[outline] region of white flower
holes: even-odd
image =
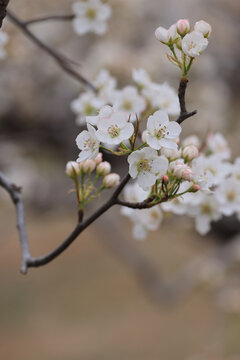
[[[110,74],[108,70],[102,69],[98,74],[94,82],[94,86],[99,90],[99,96],[107,102],[105,103],[111,103],[112,97],[112,95],[116,88],[117,82],[115,78],[110,76]]]
[[[96,133],[96,136],[98,139],[100,141],[107,144],[118,144],[125,140],[129,139],[132,135],[134,131],[134,128],[132,124],[127,121],[126,120],[125,114],[120,111],[119,112],[115,112],[109,117],[101,118],[97,125],[98,129]]]
[[[170,201],[165,202],[161,204],[161,208],[165,211],[167,212],[171,212],[177,215],[183,215],[187,213],[189,205],[192,205],[193,203],[197,205],[199,203],[195,193],[186,193],[180,197],[176,197],[176,198]],[[180,183],[180,189],[179,187],[178,194],[179,194],[186,191],[191,187],[191,183],[187,181]]]
[[[180,110],[179,101],[178,96],[175,90],[168,83],[158,84],[154,83],[150,83],[147,88],[143,89],[142,93],[151,103],[154,108],[158,108],[164,110],[170,115],[175,116],[179,114]]]
[[[82,35],[89,32],[93,32],[99,35],[103,35],[107,30],[107,26],[106,21],[110,18],[111,14],[111,9],[108,5],[104,4],[99,0],[89,0],[87,1],[80,1],[73,3],[72,7],[75,17],[73,21],[73,27],[75,31],[78,35]]]
[[[88,92],[82,94],[76,99],[71,102],[71,109],[77,116],[76,123],[79,125],[84,125],[86,122],[86,116],[96,115],[99,110],[105,103],[106,102],[102,99],[101,99],[92,93]]]
[[[4,48],[4,47],[7,43],[8,41],[8,36],[5,32],[1,31],[0,32],[0,59],[5,59],[7,56],[7,54]]]
[[[231,165],[228,163],[222,161],[217,155],[213,155],[209,156],[200,155],[199,157],[193,160],[192,164],[192,168],[196,182],[200,185],[201,188],[206,190],[214,185],[219,185],[231,172]]]
[[[208,135],[206,140],[206,144],[211,153],[218,155],[221,158],[225,160],[226,160],[230,159],[231,155],[231,151],[226,140],[223,136],[222,134],[218,133],[214,134],[210,134]]]
[[[138,150],[129,155],[128,159],[129,167],[129,174],[133,179],[137,178],[137,181],[140,187],[146,190],[151,186],[155,184],[156,179],[166,174],[168,167],[168,161],[165,156],[158,156],[157,151],[150,148],[143,148],[142,150]]]
[[[176,40],[179,36],[177,33],[176,24],[174,24],[168,29],[163,28],[165,27],[158,27],[155,32],[155,37],[156,35],[157,40],[165,44],[167,44],[171,43]]]
[[[148,145],[154,149],[158,150],[163,147],[170,149],[177,149],[177,145],[175,141],[178,137],[181,132],[181,126],[177,122],[173,121],[169,121],[167,113],[163,110],[159,110],[149,117],[147,123],[147,130],[146,141]]]
[[[104,105],[100,110],[98,115],[91,116],[87,116],[86,118],[86,122],[94,126],[98,126],[98,123],[103,119],[110,119],[114,111],[112,107],[108,105]],[[123,116],[126,120],[126,123],[128,119],[127,117],[123,115]]]
[[[228,216],[232,215],[236,212],[240,212],[240,183],[234,179],[230,178],[222,182],[215,192],[215,195],[218,200],[220,204],[221,211],[224,215]]]
[[[144,88],[149,86],[151,82],[151,79],[149,75],[146,70],[142,69],[133,69],[132,73],[132,77],[133,79],[137,84],[139,86],[142,88]]]
[[[177,21],[176,25],[177,31],[181,36],[185,36],[190,30],[190,25],[189,20],[185,19],[181,19]]]
[[[194,30],[200,32],[205,36],[203,37],[207,37],[207,38],[211,35],[212,29],[211,25],[206,22],[202,20],[201,20],[197,22],[196,23],[194,27]]]
[[[83,161],[87,159],[94,159],[98,156],[99,150],[99,145],[100,143],[96,137],[96,131],[92,125],[88,124],[87,125],[88,131],[84,130],[78,135],[76,139],[76,143],[79,149],[82,150],[79,155],[79,157],[76,162],[80,162]]]
[[[191,206],[191,204],[188,208],[188,215],[194,217],[196,225],[196,229],[201,235],[205,235],[210,229],[210,224],[212,221],[216,221],[220,219],[222,215],[221,214],[219,207],[219,203],[216,198],[213,194],[208,194],[201,192],[199,192],[194,195],[199,198],[200,202],[197,206]]]
[[[146,103],[144,98],[140,95],[139,95],[137,90],[135,87],[131,86],[127,86],[121,90],[115,92],[115,99],[113,105],[114,109],[123,111],[129,116],[131,115],[130,121],[135,121],[136,119],[136,113],[138,117],[144,111],[146,107]]]
[[[182,40],[182,49],[185,54],[191,57],[195,57],[198,56],[207,48],[208,44],[208,40],[205,38],[204,37],[202,33],[198,31],[192,31],[192,32],[186,35]]]

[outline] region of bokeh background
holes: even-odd
[[[124,261],[120,251],[122,238],[142,252],[165,277],[174,277],[182,267],[200,255],[217,248],[229,240],[228,232],[224,237],[215,232],[203,238],[196,234],[192,221],[183,217],[166,219],[159,232],[151,234],[146,242],[136,242],[131,237],[131,225],[119,215],[119,209],[108,212],[90,228],[57,260],[43,268],[30,270],[27,276],[19,275],[20,254],[16,230],[14,209],[6,194],[0,190],[0,358],[8,360],[160,360],[232,360],[240,359],[240,318],[238,313],[224,310],[217,305],[218,279],[207,281],[186,297],[173,304],[154,302],[140,284],[130,266]],[[240,60],[239,37],[240,1],[234,0],[111,0],[113,13],[108,32],[103,38],[92,35],[79,37],[73,33],[71,23],[49,22],[32,26],[32,30],[42,39],[65,54],[81,63],[80,71],[91,80],[103,66],[119,79],[119,87],[131,83],[131,69],[144,67],[154,80],[167,81],[177,89],[180,73],[166,59],[164,49],[154,38],[154,29],[160,25],[168,27],[180,18],[189,18],[192,23],[203,18],[214,27],[208,49],[191,70],[187,99],[189,109],[198,109],[198,115],[183,124],[185,135],[196,132],[203,137],[209,129],[223,131],[233,150],[233,156],[239,155],[240,114],[239,91],[240,83],[239,70]],[[82,90],[80,84],[63,73],[51,59],[31,42],[6,19],[3,28],[9,35],[10,40],[7,46],[8,58],[0,63],[0,167],[13,181],[22,186],[26,205],[29,238],[33,255],[43,254],[56,246],[73,227],[76,220],[76,211],[73,195],[68,193],[72,183],[64,174],[66,161],[76,158],[78,152],[74,141],[80,129],[75,125],[75,117],[70,110],[70,103]],[[23,19],[50,14],[71,13],[71,0],[27,0],[17,1],[11,0],[9,7]],[[122,165],[119,161],[114,164],[115,170],[122,171]],[[235,282],[240,283],[234,268]]]

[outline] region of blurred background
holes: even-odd
[[[226,280],[219,270],[206,272],[193,292],[173,304],[153,301],[149,293],[141,287],[132,268],[121,253],[121,240],[125,241],[142,252],[164,276],[174,278],[185,265],[204,254],[217,249],[229,241],[230,235],[227,230],[220,239],[219,230],[203,238],[197,235],[192,221],[183,217],[167,218],[159,232],[150,234],[146,242],[137,242],[131,238],[131,224],[121,217],[117,208],[107,213],[90,228],[58,260],[40,269],[30,269],[28,276],[19,275],[20,257],[14,209],[6,194],[0,190],[0,355],[3,360],[37,360],[159,360],[232,360],[240,359],[240,293],[235,291],[229,301],[219,301],[219,292],[233,283],[235,288],[240,288],[237,264]],[[113,10],[108,32],[103,38],[92,35],[80,37],[74,34],[70,22],[49,22],[33,25],[32,30],[43,40],[71,58],[81,62],[80,72],[93,80],[100,69],[107,68],[117,78],[120,87],[132,83],[131,72],[133,68],[145,68],[156,82],[168,81],[177,90],[180,73],[166,59],[164,48],[155,40],[154,31],[159,25],[167,27],[181,18],[189,18],[192,24],[203,18],[212,25],[213,31],[208,49],[191,70],[187,99],[188,109],[198,109],[198,115],[183,124],[184,135],[196,133],[203,137],[208,129],[222,131],[228,140],[235,156],[239,156],[240,114],[239,94],[240,82],[239,70],[240,60],[239,37],[240,2],[236,0],[113,0],[108,2]],[[80,130],[75,123],[75,116],[70,109],[70,103],[82,91],[81,85],[60,70],[50,57],[32,43],[6,19],[3,28],[9,35],[8,58],[0,63],[0,169],[6,173],[12,181],[22,186],[26,205],[28,230],[32,255],[37,256],[51,250],[71,231],[76,221],[76,207],[73,196],[69,192],[72,183],[64,174],[66,161],[76,159],[78,152],[74,141]],[[71,14],[71,0],[28,0],[12,1],[8,7],[23,19],[53,14]],[[114,165],[116,171],[122,172],[122,165],[118,160]]]

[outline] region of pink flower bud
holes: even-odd
[[[95,160],[96,165],[100,164],[102,161],[102,157],[103,155],[100,151],[97,156],[94,160]]]
[[[111,166],[109,162],[105,161],[103,162],[101,162],[97,167],[97,174],[100,176],[105,176],[109,174],[111,170]]]
[[[81,169],[78,163],[73,161],[69,161],[66,165],[66,169],[65,171],[67,176],[72,177],[78,176],[80,174],[81,170]]]
[[[111,173],[111,174],[106,175],[103,180],[103,184],[105,187],[106,188],[112,188],[118,186],[120,182],[120,177],[119,175],[115,173]]]
[[[187,181],[192,181],[193,179],[193,173],[191,169],[190,168],[186,168],[182,173],[182,178]]]
[[[199,152],[198,148],[194,145],[189,145],[185,147],[182,152],[183,158],[187,160],[188,161],[190,161],[199,156]]]
[[[212,29],[211,25],[206,22],[202,20],[201,20],[197,22],[196,23],[194,27],[194,30],[202,33],[204,37],[208,38],[211,35]]]
[[[194,184],[192,187],[192,191],[195,192],[199,191],[200,190],[200,186],[198,184]]]
[[[94,171],[96,167],[96,163],[95,160],[91,159],[90,160],[86,160],[80,163],[80,165],[84,173],[92,172]]]
[[[164,184],[168,184],[169,180],[169,179],[167,175],[163,175],[165,176],[162,176],[162,181]]]
[[[184,36],[189,32],[190,32],[190,25],[189,20],[185,19],[180,19],[176,24],[177,31],[179,35]]]

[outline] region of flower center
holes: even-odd
[[[93,8],[89,8],[89,10],[88,8],[85,14],[86,16],[89,20],[94,20],[96,18],[97,14],[96,10]]]
[[[95,109],[94,108],[91,104],[89,104],[89,103],[85,105],[84,110],[85,115],[86,115],[88,116],[93,114]]]
[[[163,128],[155,129],[154,132],[154,137],[155,137],[159,140],[164,137],[166,133],[166,128],[167,130],[166,126],[161,127]]]
[[[148,159],[142,159],[138,162],[137,167],[138,173],[143,172],[141,171],[148,172],[151,170],[151,166]]]
[[[201,213],[207,215],[211,215],[212,213],[212,209],[210,205],[211,204],[206,203],[204,204],[202,204],[201,209]]]
[[[226,194],[228,195],[226,196],[228,201],[231,202],[232,202],[236,199],[236,195],[234,191],[230,191]]]
[[[127,110],[128,111],[132,109],[132,102],[128,100],[127,100],[125,101],[124,101],[122,106],[124,110]]]
[[[117,125],[112,125],[108,128],[108,132],[111,138],[115,138],[115,137],[119,136],[120,132],[120,130]]]
[[[83,145],[85,147],[83,148],[90,149],[93,151],[96,144],[96,140],[89,138],[86,140],[85,141]]]
[[[196,43],[195,43],[192,41],[189,45],[188,49],[190,50],[196,47]]]

